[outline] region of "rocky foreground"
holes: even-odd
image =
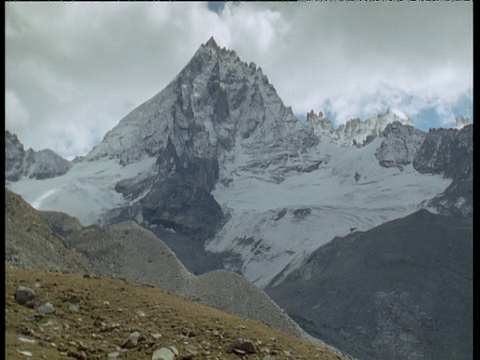
[[[300,340],[259,322],[243,319],[184,299],[148,286],[119,279],[103,278],[87,275],[35,271],[7,267],[5,277],[5,358],[10,359],[25,357],[48,359],[193,359],[310,359],[343,359],[340,355],[333,353],[327,348]]]

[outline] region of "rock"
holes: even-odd
[[[70,307],[69,305],[69,310],[73,312],[79,312],[80,310],[78,306],[76,305],[71,305]]]
[[[179,352],[177,348],[173,345],[168,348],[173,352],[175,356],[178,356],[179,354]]]
[[[120,354],[118,353],[120,352],[111,352],[113,353],[109,353],[107,357],[107,360],[113,360],[117,359]]]
[[[94,322],[93,325],[96,327],[105,327],[106,324],[102,321],[102,319],[97,317]]]
[[[18,354],[23,356],[26,357],[32,357],[32,353],[30,351],[26,351],[18,350]]]
[[[36,297],[36,294],[34,290],[28,287],[22,286],[20,286],[15,294],[15,299],[19,304],[24,305]]]
[[[77,297],[79,296],[73,295],[67,300],[72,304],[78,304],[80,301],[81,300]]]
[[[23,341],[21,342],[32,343],[36,343],[36,340],[23,337],[19,337],[18,340]]]
[[[131,333],[128,338],[127,338],[122,342],[121,347],[125,349],[128,349],[136,347],[138,345],[138,341],[140,336],[139,332],[135,331],[136,332]]]
[[[37,311],[42,314],[50,314],[55,312],[54,306],[49,302],[47,302],[38,307]]]
[[[182,335],[188,338],[195,337],[196,335],[195,331],[192,329],[190,329],[186,328],[182,330]]]
[[[243,350],[239,350],[241,349],[234,348],[233,351],[235,354],[240,355],[242,356],[246,354],[247,353]]]
[[[250,340],[238,338],[235,342],[234,345],[234,351],[235,349],[243,351],[248,354],[252,354],[257,352],[257,350],[253,342]]]
[[[184,359],[190,359],[194,358],[199,355],[199,351],[192,346],[187,346],[189,345],[185,346],[185,350],[186,354],[184,355],[183,356]]]
[[[411,126],[405,125],[398,122],[393,122],[386,127],[382,134],[383,140],[375,155],[379,162],[380,166],[388,168],[395,167],[401,169],[414,161],[415,155],[425,139],[425,134],[421,131]]]
[[[152,360],[175,360],[175,354],[169,349],[165,348],[161,348],[161,349],[155,351],[152,356]]]

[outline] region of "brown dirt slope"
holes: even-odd
[[[36,271],[6,267],[5,321],[6,359],[16,359],[26,357],[45,359],[108,359],[109,353],[111,359],[152,359],[152,354],[160,348],[170,348],[178,351],[177,359],[236,359],[240,357],[246,359],[342,359],[327,348],[300,340],[259,322],[244,319],[184,299],[149,286],[118,279],[93,277],[84,275]],[[237,348],[232,352],[231,345],[239,338],[251,340],[257,351],[252,354],[236,354]],[[36,292],[35,298],[23,306],[15,300],[15,294],[19,286],[28,286]],[[121,344],[134,332],[138,332],[138,343],[130,348],[122,348]],[[42,314],[38,307],[47,302],[52,303],[54,312],[49,314]]]

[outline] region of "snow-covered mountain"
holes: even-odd
[[[42,182],[27,177],[7,185],[38,209],[62,211],[77,217],[85,224],[106,224],[132,219],[151,229],[163,229],[192,239],[212,253],[230,254],[216,266],[237,270],[261,288],[275,279],[276,283],[297,267],[316,249],[336,236],[344,236],[355,230],[366,230],[426,207],[433,211],[440,202],[429,202],[444,192],[452,182],[452,174],[431,170],[417,171],[415,160],[426,139],[442,141],[414,128],[405,114],[391,110],[365,121],[354,119],[336,128],[321,114],[309,113],[305,124],[301,123],[283,103],[259,66],[241,61],[234,51],[219,47],[212,38],[201,46],[190,61],[166,88],[123,118],[85,158],[69,163],[69,171]],[[179,256],[187,265],[191,250],[187,248]]]
[[[379,114],[375,117],[362,121],[358,118],[352,119],[341,125],[336,129],[328,118],[324,117],[322,111],[317,114],[312,110],[307,114],[306,121],[306,125],[314,130],[314,132],[322,143],[326,141],[338,144],[343,147],[349,147],[353,145],[357,146],[361,146],[364,142],[369,140],[382,134],[387,125],[396,122],[406,125],[413,126],[410,121],[407,115],[402,112],[397,110],[389,109],[384,113]]]
[[[235,171],[241,171],[243,167],[251,171],[262,171],[267,168],[281,177],[284,170],[279,167],[296,164],[308,166],[308,162],[301,155],[318,142],[317,137],[296,119],[290,108],[286,108],[260,67],[242,62],[234,51],[219,47],[212,37],[207,43],[201,46],[187,65],[164,90],[128,114],[115,128],[108,132],[102,142],[87,155],[87,161],[103,158],[115,158],[125,165],[150,157],[159,156],[166,147],[169,138],[183,166],[200,158],[218,162],[218,181],[229,182]]]

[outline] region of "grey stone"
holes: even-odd
[[[20,286],[15,294],[15,299],[19,304],[24,305],[29,301],[33,300],[35,298],[36,294],[34,290],[28,287],[24,286]]]
[[[160,349],[155,351],[152,355],[152,356],[151,360],[175,360],[175,355],[170,349],[166,348],[162,348]]]
[[[121,347],[125,349],[128,349],[136,347],[138,344],[139,339],[140,335],[139,332],[136,331],[132,333],[122,342]]]
[[[42,314],[50,314],[55,312],[54,306],[50,302],[46,302],[37,308],[37,311]]]
[[[75,305],[70,305],[69,308],[69,310],[75,312],[79,312],[80,308],[79,310],[79,306]]]
[[[239,338],[235,341],[234,346],[235,348],[239,350],[243,351],[248,354],[252,354],[257,352],[256,346],[254,345],[253,341],[246,339]]]

